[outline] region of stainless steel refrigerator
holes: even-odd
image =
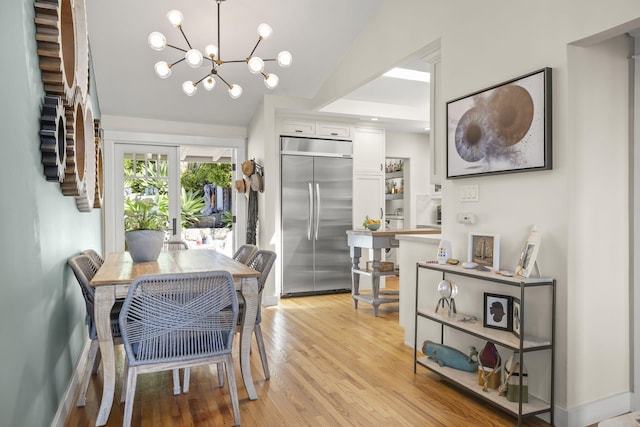
[[[343,141],[288,137],[281,137],[282,264],[282,296],[290,296],[350,291],[351,285],[351,263],[346,231],[352,228],[352,141]]]

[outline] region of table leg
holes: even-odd
[[[241,329],[240,346],[239,344],[240,354],[241,370],[245,386],[250,400],[257,400],[258,396],[254,385],[250,368],[250,356],[251,342],[256,320],[258,299],[258,286],[256,278],[248,278],[242,280],[242,287],[241,291],[245,301],[245,311]]]
[[[381,255],[381,249],[373,249],[373,253],[372,270],[371,276],[372,280],[372,291],[373,297],[372,304],[374,311],[374,317],[378,317],[378,309],[381,302],[379,298],[380,290],[380,274],[379,270]]]
[[[103,388],[102,399],[96,422],[96,426],[102,426],[106,424],[109,416],[113,401],[115,389],[115,356],[113,339],[110,318],[110,313],[115,301],[115,290],[113,286],[100,286],[95,288],[94,307],[94,315],[102,360],[103,370]]]
[[[354,271],[360,269],[359,264],[360,259],[361,255],[361,248],[357,247],[351,247],[352,265],[352,295],[354,302],[354,306],[356,310],[358,307],[358,299],[355,298],[356,295],[359,295],[359,283],[360,275]]]

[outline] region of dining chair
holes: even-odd
[[[189,247],[186,241],[182,240],[168,240],[163,243],[163,250],[171,251],[188,250]],[[173,395],[179,395],[181,391],[180,381],[179,376],[179,369],[173,369]]]
[[[98,252],[93,249],[86,249],[81,252],[81,254],[88,255],[91,260],[98,268],[101,267],[104,262],[104,258],[102,256],[98,254]]]
[[[232,355],[233,338],[238,315],[238,302],[232,276],[228,271],[211,271],[200,273],[186,273],[140,276],[132,282],[120,314],[120,324],[125,350],[127,366],[126,398],[123,425],[128,427],[131,423],[137,376],[142,373],[170,370],[177,366],[186,368],[222,362],[226,371],[235,425],[240,425],[240,411]]]
[[[242,244],[236,251],[232,257],[235,260],[244,264],[248,262],[258,249],[258,247],[254,245],[250,244]]]
[[[91,340],[90,346],[80,388],[79,396],[76,402],[77,406],[86,406],[86,394],[91,374],[97,373],[101,358],[94,314],[94,290],[90,283],[98,268],[89,255],[81,254],[72,257],[68,260],[68,264],[71,268],[76,278],[81,290],[85,302],[86,312],[86,319],[89,336]],[[118,318],[123,300],[116,301],[111,311],[111,329],[114,339],[114,344],[122,344]]]
[[[261,328],[261,316],[262,294],[266,281],[276,259],[276,253],[268,250],[257,250],[247,263],[248,266],[262,273],[258,279],[258,296],[256,322],[254,328],[254,332],[260,355],[264,374],[267,381],[270,377],[270,373]],[[240,294],[239,303],[239,314],[236,330],[237,334],[241,331],[242,321],[244,313],[244,300]],[[184,379],[183,390],[185,394],[189,391],[190,373],[189,369],[184,369]],[[218,380],[221,387],[224,383],[221,366],[218,364]]]
[[[182,240],[169,240],[164,242],[163,247],[164,250],[172,251],[179,250],[185,250],[189,249],[189,247],[186,241]]]

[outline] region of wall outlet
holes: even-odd
[[[476,219],[474,214],[470,213],[459,213],[458,212],[457,217],[458,222],[465,224],[475,224]]]

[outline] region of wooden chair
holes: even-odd
[[[250,244],[244,244],[238,248],[232,257],[235,260],[244,264],[248,262],[258,249],[258,247],[254,245]]]
[[[81,383],[79,396],[76,402],[77,406],[86,406],[86,394],[91,374],[97,373],[101,357],[98,340],[96,326],[94,318],[94,290],[90,283],[98,268],[89,255],[81,254],[73,257],[68,260],[68,264],[71,268],[76,278],[82,292],[85,303],[86,311],[86,320],[91,341],[86,364]],[[118,318],[122,304],[122,300],[115,303],[111,311],[111,328],[115,344],[122,344]]]
[[[186,368],[217,363],[225,364],[235,425],[240,425],[240,413],[232,355],[232,345],[238,314],[238,302],[231,273],[224,271],[213,271],[204,273],[189,273],[140,276],[132,282],[120,314],[120,325],[127,359],[127,370],[126,399],[123,426],[130,426],[132,417],[137,375],[141,373],[162,371],[182,367]]]

